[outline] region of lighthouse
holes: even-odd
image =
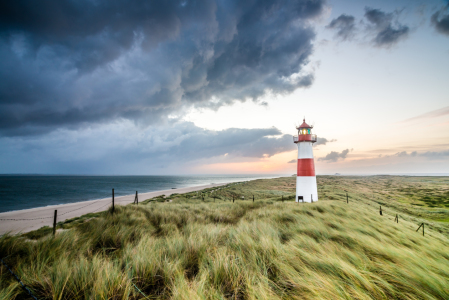
[[[315,143],[317,139],[316,135],[311,133],[313,126],[308,125],[304,119],[302,124],[297,128],[298,132],[298,136],[293,136],[293,141],[297,144],[298,148],[297,173],[296,186],[296,202],[313,202],[318,201],[318,196],[313,153],[313,143]]]

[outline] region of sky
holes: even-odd
[[[297,148],[292,138],[304,118],[319,138],[314,147],[316,174],[368,174],[449,173],[449,2],[440,0],[355,1],[305,0],[228,1],[224,0],[173,1],[45,0],[39,1],[17,0],[0,2],[0,174],[169,175],[210,174],[296,174]]]

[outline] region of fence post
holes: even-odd
[[[53,236],[55,236],[56,229],[57,215],[57,210],[55,210],[54,213],[53,229]]]
[[[233,197],[233,204],[234,202],[234,195]]]
[[[382,210],[380,205],[380,212],[379,210],[381,217],[382,215]]]
[[[138,191],[136,191],[136,193],[134,203],[138,205]]]
[[[311,193],[311,203],[313,203],[313,195]]]
[[[421,223],[421,224],[416,231],[417,232],[422,226],[423,228],[423,237],[424,235],[424,223]]]
[[[114,203],[114,189],[112,189],[112,213],[114,213],[114,208],[115,210]]]
[[[254,201],[254,194],[253,196],[253,203]]]
[[[347,203],[349,203],[348,197],[348,193],[346,193],[347,199]]]

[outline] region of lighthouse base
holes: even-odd
[[[318,194],[317,189],[316,176],[299,176],[297,177],[296,186],[296,196],[295,201],[298,202],[307,202],[309,203],[318,201]]]

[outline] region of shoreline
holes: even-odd
[[[19,212],[30,211],[42,208],[52,208],[67,205],[82,203],[93,202],[108,199],[112,199],[112,194],[111,192],[111,197],[101,198],[92,199],[66,203],[54,204],[50,204],[48,205],[29,208],[26,208],[0,212],[0,219],[2,219],[1,215],[6,213]],[[186,188],[193,188],[198,186],[196,185],[192,185],[194,186],[189,186],[178,188],[172,188],[168,190],[160,190],[144,192],[138,194],[140,199],[140,195],[151,193],[166,191],[171,191],[178,190]],[[122,197],[129,196],[132,194],[126,194],[128,195],[123,195],[119,196],[115,195],[115,199]],[[225,183],[219,183],[222,184],[227,184],[236,183],[234,182],[229,182]],[[213,185],[216,183],[211,183],[209,185]]]
[[[175,188],[177,189],[209,184],[238,182],[283,176],[280,174],[273,174],[215,175],[207,176],[203,175],[187,176],[182,175],[176,176],[154,176],[150,175],[122,176],[113,175],[109,176],[99,176],[69,175],[65,176],[51,175],[16,175],[12,176],[8,175],[0,175],[0,213],[32,209],[40,207],[48,207],[58,205],[88,201],[111,197],[111,189],[115,187],[116,197],[135,193],[136,189],[141,193],[146,193]]]
[[[107,210],[112,203],[112,195],[111,197],[63,204],[58,204],[46,206],[6,212],[0,213],[0,235],[7,233],[13,234],[24,233],[38,229],[44,226],[52,226],[53,222],[54,209],[58,210],[57,222],[63,221],[84,215],[90,213],[94,213]],[[229,182],[225,183],[214,183],[203,185],[149,192],[139,194],[139,201],[143,201],[147,199],[162,195],[169,196],[175,193],[185,193],[202,190],[202,189],[227,185],[234,182]],[[126,205],[134,202],[135,193],[130,195],[120,196],[114,197],[114,201],[116,205]]]

